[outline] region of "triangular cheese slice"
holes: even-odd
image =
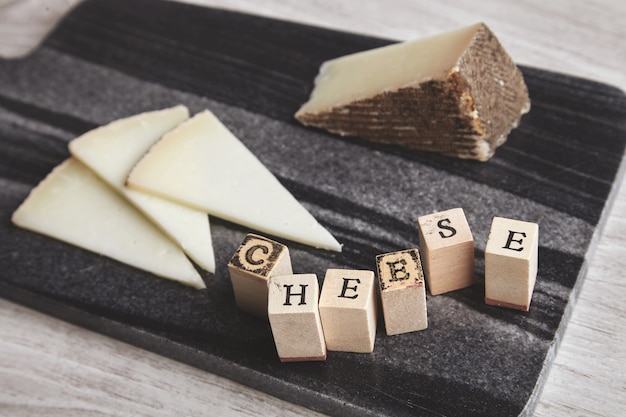
[[[177,243],[200,267],[211,272],[215,272],[215,261],[208,216],[205,212],[137,191],[126,188],[124,184],[131,169],[150,148],[167,132],[189,118],[189,113],[186,107],[180,105],[172,108],[144,113],[115,121],[109,124],[90,131],[70,142],[69,149],[72,155],[92,170],[106,182],[121,193]]]
[[[77,160],[69,158],[55,169],[34,189],[12,216],[13,224],[66,242],[108,257],[168,279],[174,280],[198,289],[205,288],[204,282],[180,248],[176,245],[152,223],[118,193],[106,184]]]
[[[522,73],[487,26],[480,23],[468,27],[427,38],[393,44],[336,58],[323,63],[314,81],[315,86],[308,101],[296,112],[295,118],[305,125],[321,128],[343,136],[359,137],[372,142],[401,146],[412,150],[437,152],[456,157],[485,161],[492,157],[497,147],[504,143],[510,131],[518,126],[521,116],[529,111],[530,105],[527,88]]]
[[[144,191],[204,210],[211,215],[279,237],[325,249],[340,251],[342,247],[329,232],[318,223],[315,219],[254,155],[209,111],[204,111],[165,135],[142,159],[132,171],[127,181],[128,187]]]

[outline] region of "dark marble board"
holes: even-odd
[[[532,100],[532,109],[489,163],[472,162],[338,138],[297,124],[291,116],[308,95],[320,63],[329,58],[382,45],[389,41],[230,12],[166,2],[105,0],[86,2],[73,11],[35,53],[25,59],[0,62],[0,295],[12,300],[325,413],[337,415],[506,416],[531,414],[583,279],[586,265],[620,174],[626,139],[626,95],[611,86],[522,66]],[[117,118],[179,103],[187,104],[193,112],[209,107],[270,169],[297,198],[344,244],[344,252],[337,254],[289,243],[295,272],[313,272],[322,278],[327,268],[374,269],[375,254],[417,246],[416,216],[455,207],[464,207],[476,241],[476,286],[428,299],[429,330],[390,337],[385,336],[381,319],[373,354],[329,352],[327,362],[282,364],[278,361],[268,324],[236,310],[225,264],[249,230],[212,218],[218,269],[215,275],[205,274],[207,290],[199,291],[149,275],[108,259],[12,226],[9,216],[30,191],[53,167],[68,157],[67,142],[87,130]],[[530,312],[525,313],[484,305],[484,250],[491,220],[494,215],[536,222],[540,225],[539,273]]]

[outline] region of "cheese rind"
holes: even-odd
[[[461,158],[488,160],[505,140],[510,131],[517,126],[521,117],[530,107],[527,89],[520,71],[487,26],[481,23],[466,28],[425,39],[401,43],[341,57],[324,63],[321,67],[310,98],[295,114],[296,119],[305,125],[318,127],[343,136],[355,136],[374,142],[397,145],[414,150],[437,152]]]
[[[90,131],[71,141],[69,147],[71,154],[92,170],[102,179],[124,196],[157,225],[173,240],[201,267],[210,272],[215,272],[215,260],[208,217],[205,212],[182,205],[125,187],[126,178],[133,167],[150,148],[167,132],[189,118],[189,110],[184,106],[180,105],[171,108],[143,113],[118,120]]]
[[[69,158],[53,170],[29,195],[13,214],[12,221],[17,226],[55,238],[85,249],[108,257],[167,279],[171,279],[198,289],[205,288],[205,284],[198,273],[180,249],[154,225],[120,195],[74,158]]]
[[[315,219],[276,178],[210,111],[203,111],[167,134],[142,158],[129,175],[127,185],[131,188],[154,194],[205,211],[211,215],[279,237],[325,249],[340,251],[342,247],[329,232],[318,223]]]

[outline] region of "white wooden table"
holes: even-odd
[[[311,411],[253,390],[228,380],[49,317],[0,298],[0,415],[22,416],[113,415],[123,416],[220,415],[247,416],[265,415],[286,416],[316,414]],[[594,79],[626,90],[626,2],[608,0],[584,1],[552,0],[482,1],[360,0],[291,2],[282,0],[193,0],[192,2],[401,40],[434,34],[479,21],[487,22],[517,63]],[[626,241],[626,183],[617,190],[615,202],[591,263],[583,288],[537,407],[535,416],[617,416],[626,413]],[[0,0],[0,56],[18,56],[30,49],[75,0]]]

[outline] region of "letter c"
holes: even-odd
[[[266,246],[259,244],[258,244],[251,247],[247,250],[245,254],[245,258],[248,263],[252,265],[260,265],[264,263],[266,259],[260,258],[254,259],[253,255],[257,250],[261,250],[265,256],[269,253],[269,248]]]

